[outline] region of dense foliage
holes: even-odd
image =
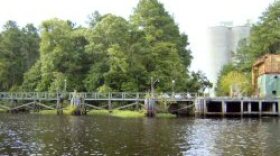
[[[17,26],[16,22],[12,21],[8,21],[3,27],[3,31],[0,35],[0,55],[1,53],[0,61],[0,90],[17,90],[21,84],[23,80],[23,75],[35,62],[39,55],[39,45],[40,39],[36,28],[31,24],[27,25],[21,29]]]
[[[228,93],[221,90],[222,86],[221,79],[231,71],[238,71],[243,73],[247,76],[247,81],[250,81],[251,77],[251,71],[253,63],[260,57],[266,54],[271,53],[280,53],[280,19],[279,21],[280,13],[280,1],[276,1],[271,5],[270,5],[260,18],[258,23],[252,26],[251,31],[249,38],[240,42],[240,46],[238,50],[237,49],[236,61],[224,67],[220,75],[218,82],[217,90],[219,95],[225,95]]]
[[[26,91],[62,91],[66,89],[71,92],[75,89],[79,91],[98,91],[102,92],[115,91],[149,91],[152,83],[157,91],[190,91],[194,92],[201,91],[212,85],[201,72],[195,73],[191,73],[187,70],[191,62],[192,57],[190,52],[187,48],[188,44],[188,38],[186,34],[181,34],[178,27],[175,23],[173,18],[166,12],[162,4],[155,0],[140,0],[129,20],[111,14],[101,15],[95,11],[89,18],[89,28],[77,26],[70,21],[56,19],[50,19],[43,22],[40,27],[39,36],[37,30],[32,25],[28,25],[20,30],[13,21],[4,26],[4,30],[0,35],[0,53],[5,56],[0,59],[0,74],[1,90],[9,90],[14,87]],[[154,83],[157,79],[159,83]]]

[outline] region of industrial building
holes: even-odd
[[[252,73],[252,84],[256,95],[261,96],[259,97],[270,98],[279,97],[280,93],[280,55],[272,54],[267,54],[262,57],[255,62],[253,66]]]
[[[224,65],[234,61],[234,57],[237,51],[238,47],[240,41],[247,38],[249,36],[250,32],[250,24],[248,24],[240,26],[233,26],[233,22],[223,22],[218,26],[214,26],[209,28],[208,30],[208,34],[209,46],[208,46],[210,54],[209,63],[210,61],[210,69],[207,75],[210,80],[214,85],[214,88],[217,81],[218,76],[221,70]]]

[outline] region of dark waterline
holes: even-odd
[[[275,156],[280,155],[280,121],[278,118],[247,119],[190,119],[185,118],[179,119],[150,119],[146,118],[140,119],[122,119],[110,117],[102,117],[84,116],[80,117],[70,116],[57,116],[21,114],[0,114],[0,155],[30,155],[34,154],[49,155],[122,155],[168,155],[172,156],[177,155],[262,155]]]

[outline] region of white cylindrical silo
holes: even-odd
[[[208,29],[208,33],[209,47],[208,45],[209,51],[209,61],[210,65],[209,78],[212,83],[216,84],[217,78],[221,70],[224,65],[230,62],[231,56],[230,50],[231,46],[231,28],[224,26],[214,26],[216,27],[211,27]]]
[[[232,41],[231,46],[232,46],[231,49],[234,53],[235,55],[237,51],[239,46],[240,41],[244,39],[248,38],[248,37],[250,34],[250,27],[249,25],[245,25],[243,26],[238,26],[232,27],[231,36],[232,36],[231,43]]]

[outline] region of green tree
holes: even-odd
[[[126,80],[128,71],[127,62],[128,64],[127,56],[128,58],[129,40],[130,37],[129,32],[129,23],[123,18],[109,14],[104,16],[103,16],[101,21],[97,23],[95,27],[90,29],[88,33],[87,38],[89,42],[86,49],[91,61],[91,68],[84,82],[85,86],[88,91],[99,90],[100,86],[102,89],[107,88],[110,90],[122,91],[122,85]]]
[[[227,75],[222,76],[221,81],[221,87],[220,87],[222,92],[226,95],[230,95],[232,88],[236,88],[239,89],[240,93],[244,95],[245,94],[249,95],[252,91],[252,89],[250,83],[251,82],[249,78],[244,74],[240,72],[232,71],[226,74]]]
[[[4,29],[0,36],[0,52],[1,56],[0,63],[1,64],[0,69],[0,78],[1,76],[0,82],[0,86],[1,90],[17,90],[21,84],[23,80],[23,74],[33,65],[35,61],[38,57],[39,49],[39,43],[40,39],[36,28],[31,24],[26,25],[24,28],[20,29],[14,21],[9,21],[4,25]]]
[[[191,72],[190,75],[190,80],[189,78],[187,85],[188,83],[188,92],[199,93],[201,94],[204,93],[205,89],[208,88],[212,88],[213,84],[208,80],[204,73],[201,72],[203,71],[199,71],[197,72]]]
[[[25,76],[25,81],[23,84],[23,89],[42,91],[62,91],[65,79],[67,82],[67,86],[72,89],[83,90],[83,86],[82,81],[84,77],[84,72],[86,72],[85,66],[83,66],[87,61],[84,51],[84,48],[87,43],[84,34],[83,28],[75,28],[72,22],[55,19],[49,19],[51,20],[44,21],[41,26],[40,57],[37,62],[30,70]],[[37,76],[36,73],[41,73]]]
[[[152,77],[155,79],[160,79],[159,86],[156,88],[160,91],[166,91],[171,90],[172,84],[171,85],[172,80],[176,80],[176,89],[181,91],[186,90],[187,74],[187,70],[186,70],[190,63],[191,59],[190,51],[185,49],[188,44],[187,36],[183,34],[180,34],[178,26],[175,23],[173,19],[165,10],[162,4],[155,0],[141,0],[138,4],[134,12],[130,18],[131,25],[133,30],[139,31],[139,34],[137,42],[141,44],[141,45],[137,51],[139,57],[138,58],[144,68],[144,71],[141,77],[147,77],[141,83],[146,85],[146,89],[148,89],[150,84],[150,78]]]

